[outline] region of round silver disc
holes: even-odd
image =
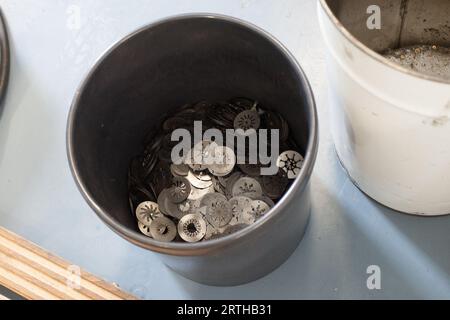
[[[205,235],[207,230],[206,223],[202,215],[198,213],[193,213],[195,214],[190,214],[186,215],[179,221],[177,229],[178,229],[178,233],[183,240],[187,242],[197,242],[201,240]]]
[[[180,203],[187,199],[190,193],[191,189],[191,185],[189,181],[185,178],[181,177],[174,177],[172,181],[172,185],[169,189],[168,193],[168,197],[172,202],[176,203]]]
[[[230,199],[229,201],[232,210],[233,216],[229,224],[232,225],[236,225],[241,223],[250,224],[255,221],[255,217],[253,213],[251,205],[252,199],[247,197],[241,196],[237,196]]]
[[[226,200],[224,201],[217,201],[213,207],[207,207],[206,212],[206,216],[205,216],[209,223],[211,223],[214,227],[219,228],[226,226],[231,220],[233,215],[231,210],[231,206]]]
[[[149,237],[153,237],[152,236],[150,232],[150,227],[144,224],[139,221],[138,222],[138,227],[141,233]]]
[[[281,153],[277,159],[276,165],[280,168],[284,170],[287,174],[288,179],[295,179],[300,172],[303,165],[304,158],[301,154],[297,152],[292,150],[288,150]]]
[[[227,199],[224,195],[217,192],[212,192],[214,193],[209,193],[207,194],[201,199],[200,204],[201,207],[205,206],[209,208],[214,208],[217,204],[219,202],[227,201]]]
[[[150,226],[154,218],[161,215],[158,204],[154,202],[150,201],[146,201],[141,203],[137,206],[135,213],[138,221],[145,225]]]
[[[232,193],[233,197],[238,196],[244,196],[252,198],[254,198],[262,196],[262,189],[260,184],[256,179],[248,177],[241,177],[234,183],[232,189]]]
[[[256,217],[256,219],[262,216],[267,213],[270,209],[270,207],[268,204],[261,200],[253,200],[251,204],[251,208],[254,216]]]
[[[258,129],[260,125],[260,118],[257,111],[255,110],[245,110],[238,114],[234,120],[234,128],[237,129],[241,129],[245,131],[249,129]]]
[[[150,232],[153,238],[156,240],[164,242],[170,242],[175,238],[177,234],[177,230],[175,225],[172,220],[166,217],[162,216],[161,216],[154,219],[150,227]]]
[[[218,176],[225,176],[232,172],[234,167],[236,163],[236,156],[234,152],[231,148],[224,146],[219,146],[214,149],[213,163],[209,165],[208,169],[213,175]]]
[[[180,204],[173,203],[169,198],[167,198],[165,199],[165,203],[164,205],[167,210],[167,211],[166,215],[179,219],[183,217],[186,213],[180,210]]]
[[[192,148],[188,151],[184,162],[186,164],[194,171],[201,171],[207,169],[208,165],[207,164],[209,160],[210,152],[210,146],[211,142],[205,140],[199,142]]]

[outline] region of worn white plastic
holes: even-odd
[[[352,180],[364,192],[377,201],[396,210],[411,214],[430,215],[441,215],[450,213],[450,84],[422,77],[397,67],[366,47],[349,33],[333,15],[324,2],[318,0],[318,11],[321,29],[328,49],[328,68],[332,133],[337,153]]]

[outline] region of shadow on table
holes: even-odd
[[[372,208],[372,211],[377,213],[380,226],[385,226],[385,231],[389,236],[393,236],[393,246],[398,249],[398,256],[403,258],[411,264],[416,266],[413,273],[409,275],[410,281],[414,281],[415,278],[425,277],[426,280],[420,290],[425,294],[424,298],[434,297],[437,298],[450,298],[450,268],[450,250],[447,248],[450,243],[450,215],[430,217],[406,214],[387,207],[371,198],[356,187],[355,188],[365,197]],[[339,166],[343,169],[339,161]],[[406,266],[405,270],[410,269]],[[431,285],[435,282],[435,286]]]
[[[386,218],[405,238],[415,248],[422,254],[424,259],[428,259],[441,273],[446,279],[448,290],[448,298],[450,298],[450,235],[450,215],[443,216],[429,217],[417,216],[405,214],[388,208],[376,202],[375,206],[383,213]]]

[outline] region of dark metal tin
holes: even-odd
[[[130,242],[158,253],[166,265],[181,275],[198,282],[213,285],[237,285],[260,278],[276,268],[290,256],[302,238],[310,215],[309,181],[318,149],[318,126],[314,98],[306,76],[294,58],[280,42],[262,30],[244,21],[216,14],[190,14],[167,18],[143,27],[121,40],[106,51],[94,65],[76,93],[69,113],[67,129],[67,146],[70,168],[80,191],[90,206],[111,229]],[[254,224],[223,238],[196,243],[158,242],[139,233],[135,219],[130,215],[127,191],[127,171],[131,158],[142,151],[141,142],[151,124],[160,124],[164,114],[185,103],[208,99],[212,101],[226,100],[234,96],[248,96],[283,114],[292,129],[294,137],[305,157],[303,170],[283,197],[269,212]]]

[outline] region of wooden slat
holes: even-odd
[[[117,287],[87,272],[80,270],[80,277],[77,286],[71,285],[69,281],[74,276],[70,272],[71,265],[62,259],[44,250],[36,245],[1,227],[0,228],[0,284],[22,296],[27,299],[81,299],[85,300],[98,299],[109,299],[114,300],[135,299],[137,298],[121,290]]]

